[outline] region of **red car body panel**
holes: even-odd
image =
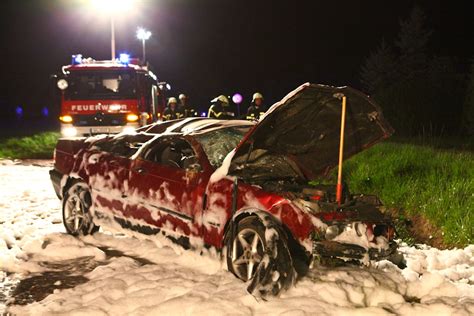
[[[226,225],[232,217],[232,205],[233,181],[226,177],[214,183],[209,183],[209,179],[214,171],[200,146],[194,142],[200,165],[203,167],[202,172],[196,173],[166,166],[161,166],[139,158],[132,160],[128,158],[114,156],[108,153],[101,153],[90,148],[81,150],[74,156],[66,154],[64,144],[69,143],[60,141],[57,147],[55,168],[74,178],[80,178],[90,186],[95,208],[108,211],[111,215],[159,228],[168,233],[199,238],[207,245],[222,249]],[[266,192],[258,187],[240,182],[238,188],[237,211],[235,215],[246,212],[264,211],[270,213],[292,231],[297,240],[306,240],[315,228],[309,214],[292,205],[290,201],[277,194]],[[76,142],[84,144],[79,138]],[[68,146],[71,151],[74,146]],[[69,167],[73,161],[73,168]]]
[[[359,213],[357,209],[311,212],[298,205],[283,192],[269,191],[260,186],[240,178],[235,192],[234,177],[224,176],[215,181],[211,181],[211,177],[216,171],[198,138],[205,130],[196,134],[190,133],[174,133],[166,132],[155,137],[141,146],[135,154],[129,157],[120,156],[101,150],[99,145],[115,141],[121,136],[83,140],[59,140],[56,150],[55,170],[65,178],[79,178],[90,186],[93,203],[93,212],[101,212],[121,222],[129,222],[129,226],[155,228],[175,237],[186,237],[217,248],[222,249],[227,226],[234,219],[242,214],[263,212],[269,214],[287,230],[298,243],[311,253],[312,233],[320,232],[334,221],[358,220]],[[166,139],[184,141],[192,148],[199,170],[174,167],[145,159],[146,151],[151,150],[155,144],[168,140]],[[255,150],[252,144],[269,145],[262,140],[262,124],[272,118],[271,113],[249,131],[237,147],[240,160],[245,156],[243,152],[250,148],[249,155]],[[229,123],[222,121],[204,121],[208,130],[229,128]],[[296,154],[286,156],[291,159],[307,161],[308,158],[295,150]],[[243,162],[231,160],[231,176]],[[383,138],[390,132],[390,128],[382,128],[379,138]],[[60,191],[67,187],[67,181],[61,181]],[[371,231],[370,217],[364,219]],[[176,123],[181,128],[188,120]],[[244,123],[236,121],[235,126],[243,126]],[[237,198],[235,208],[233,201],[234,196]],[[364,148],[369,144],[363,144],[358,148]],[[278,112],[278,107],[274,107],[273,112]],[[283,100],[279,106],[285,105]],[[297,91],[303,91],[305,86]],[[372,139],[370,145],[376,140]]]

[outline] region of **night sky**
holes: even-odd
[[[416,3],[426,12],[428,26],[434,30],[430,48],[434,54],[459,57],[460,72],[466,72],[469,58],[473,56],[474,1],[427,0],[423,1],[371,1],[366,0],[328,1],[286,1],[168,0],[138,1],[135,12],[122,13],[116,20],[116,52],[128,52],[135,56],[141,57],[141,44],[135,37],[136,27],[142,26],[154,33],[147,43],[147,56],[160,80],[169,82],[173,86],[172,94],[187,93],[193,103],[203,108],[209,105],[209,100],[219,94],[243,93],[246,103],[254,91],[262,91],[269,105],[300,84],[308,81],[336,85],[349,85],[360,88],[359,78],[360,68],[365,59],[383,38],[391,44],[399,31],[399,20],[406,17]],[[2,0],[0,6],[1,71],[0,114],[4,118],[20,104],[28,115],[39,114],[42,106],[50,106],[49,89],[49,75],[59,71],[61,65],[69,63],[72,54],[81,53],[99,60],[110,58],[110,23],[107,17],[91,10],[87,0],[22,0],[8,1]]]

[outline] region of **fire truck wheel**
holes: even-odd
[[[86,184],[81,182],[76,182],[68,188],[64,195],[62,208],[63,222],[67,232],[68,233],[74,236],[93,234],[99,230],[99,226],[94,225],[89,210],[92,204],[91,196]]]

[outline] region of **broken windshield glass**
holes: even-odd
[[[223,161],[227,154],[233,150],[239,143],[250,127],[243,127],[239,128],[233,127],[228,128],[220,129],[205,133],[200,135],[196,135],[196,138],[200,143],[203,149],[207,156],[209,161],[213,167],[217,168],[221,166]]]

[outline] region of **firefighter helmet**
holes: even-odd
[[[183,93],[182,92],[179,96],[179,98],[180,100],[187,99],[187,96]]]
[[[257,92],[253,94],[252,102],[253,102],[257,99],[262,99],[263,101],[263,95],[261,93]]]
[[[174,97],[170,97],[168,100],[168,105],[170,105],[172,103],[178,103],[176,98]]]
[[[224,104],[225,102],[225,104],[229,104],[229,102],[228,98],[224,95],[219,95],[219,96],[215,98],[212,100],[210,101],[213,103],[220,102]]]

